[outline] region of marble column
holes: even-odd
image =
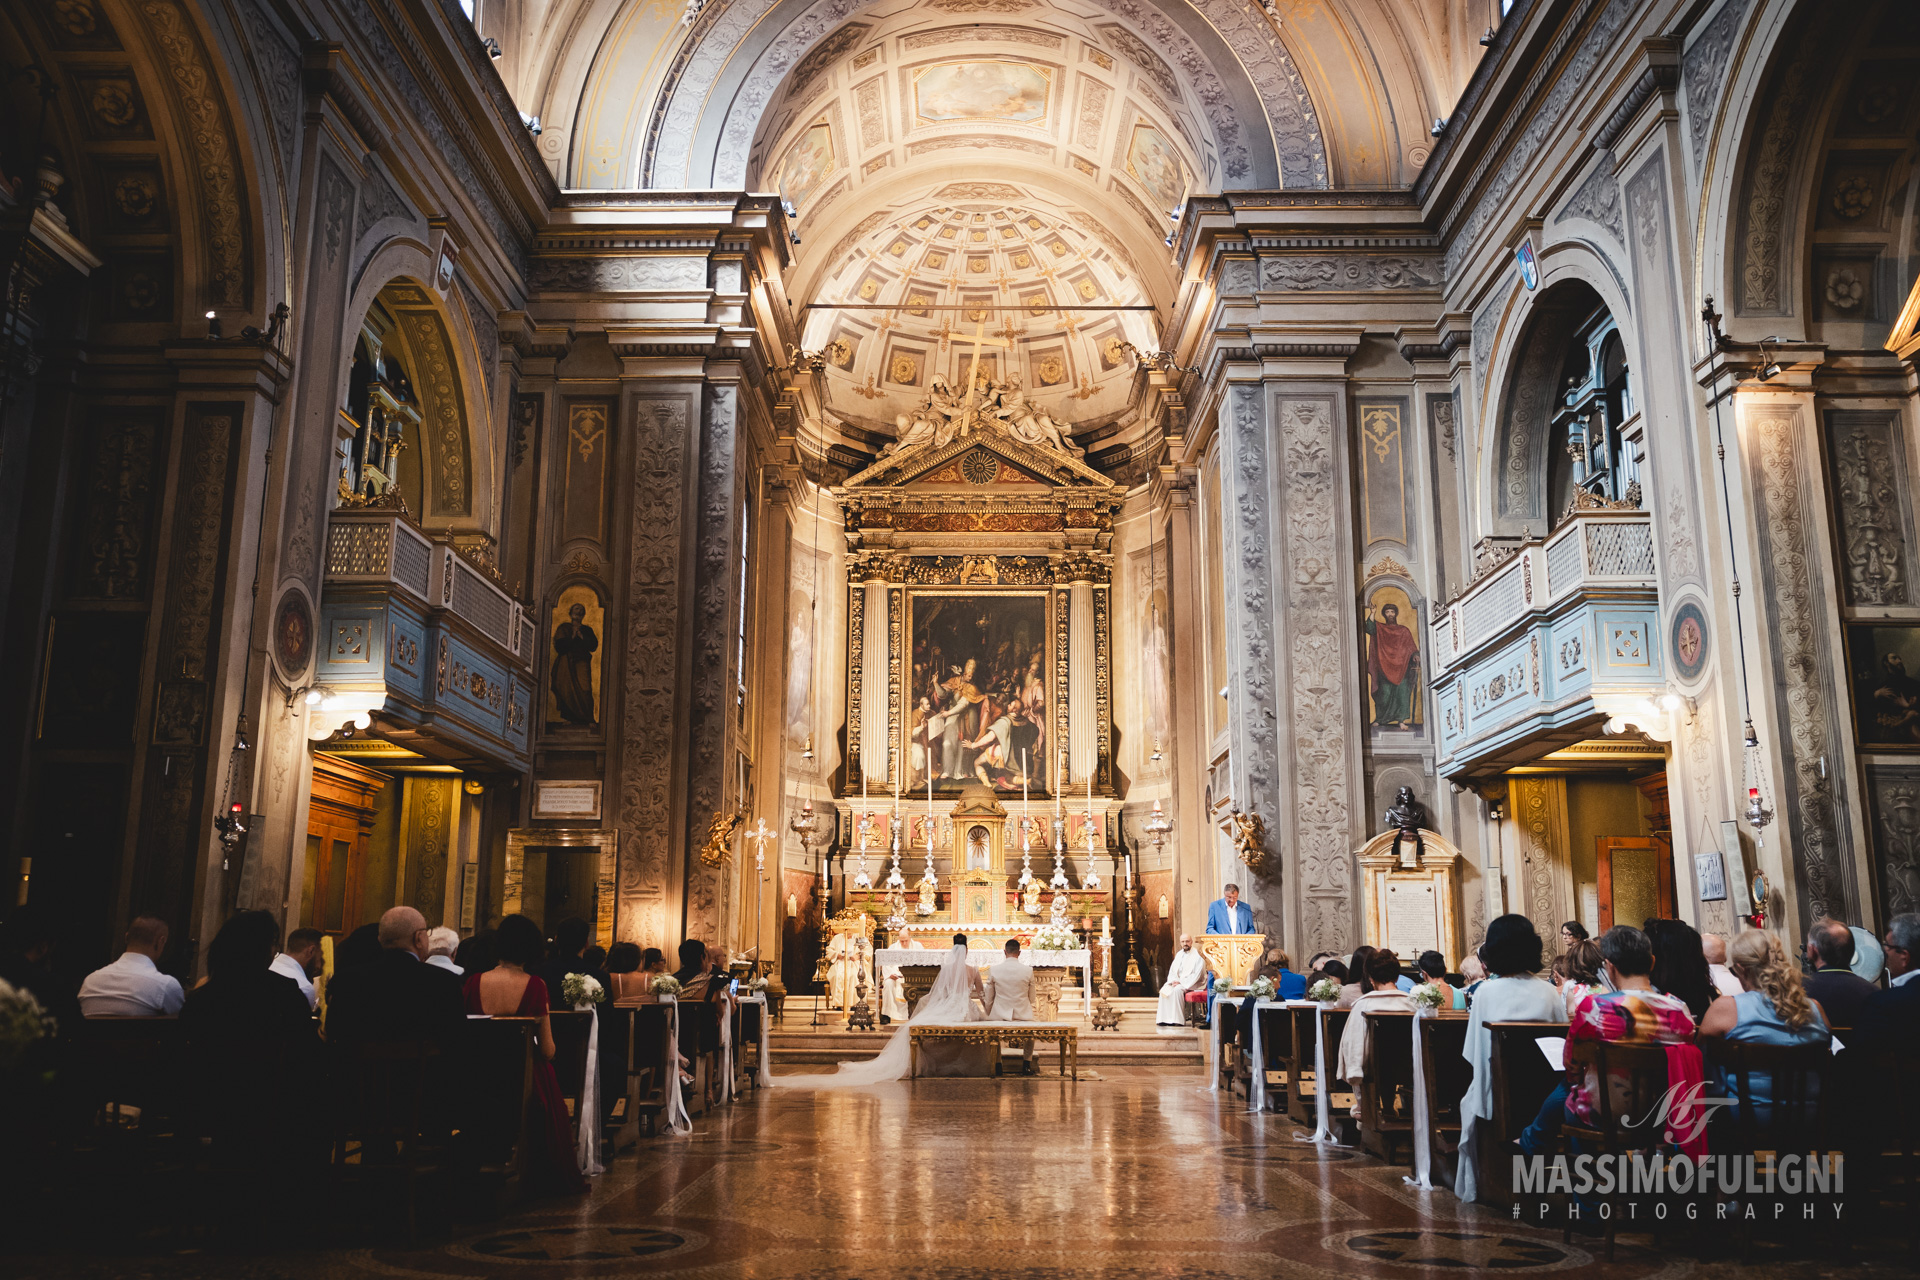
[[[863,627],[860,755],[862,768],[870,788],[885,792],[891,785],[888,775],[889,755],[893,745],[889,740],[888,704],[892,657],[889,641],[887,584],[879,580],[869,580],[864,587],[864,623]]]
[[[1061,780],[1064,786],[1070,782],[1075,790],[1084,790],[1086,779],[1093,776],[1098,766],[1098,745],[1095,720],[1096,676],[1094,589],[1089,579],[1078,578],[1071,584],[1069,592],[1069,755],[1073,777]]]
[[[1202,566],[1192,474],[1189,469],[1167,488],[1166,544],[1168,557],[1169,679],[1169,741],[1166,747],[1172,768],[1173,877],[1177,932],[1202,933],[1214,878],[1212,872],[1212,836],[1206,810],[1205,781],[1212,746],[1206,728],[1206,674]]]

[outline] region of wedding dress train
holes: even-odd
[[[968,947],[956,943],[945,958],[938,978],[911,1017],[897,1028],[880,1055],[867,1062],[841,1062],[833,1074],[773,1077],[776,1088],[827,1089],[869,1087],[908,1077],[911,1066],[910,1028],[916,1025],[950,1024],[983,1020],[983,1013],[974,998],[974,974],[968,964]]]

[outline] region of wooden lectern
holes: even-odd
[[[1250,934],[1203,934],[1196,937],[1194,942],[1216,976],[1216,984],[1223,983],[1229,987],[1245,986],[1261,962],[1268,944],[1265,933]]]

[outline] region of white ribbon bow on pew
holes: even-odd
[[[591,1021],[586,1051],[585,1077],[578,1107],[578,1132],[576,1155],[581,1172],[589,1176],[603,1174],[605,1170],[600,1158],[601,1136],[597,1006],[591,1002],[584,1002],[575,1009],[589,1012]]]
[[[1310,1135],[1295,1134],[1295,1140],[1340,1145],[1331,1127],[1330,1102],[1331,1086],[1325,1066],[1324,1017],[1316,1014],[1315,1021],[1316,1130]],[[1323,1010],[1332,1006],[1322,1005]]]
[[[1434,1190],[1431,1178],[1431,1121],[1428,1108],[1421,1023],[1431,1013],[1416,1006],[1411,1025],[1411,1039],[1413,1062],[1413,1155],[1414,1176],[1402,1179],[1408,1184],[1422,1190]]]
[[[679,1136],[691,1135],[692,1130],[690,1116],[685,1105],[680,1077],[677,1022],[677,1000],[670,996],[662,996],[660,1002],[667,1007],[667,1028],[665,1054],[664,1110],[668,1131]]]

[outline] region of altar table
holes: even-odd
[[[991,1045],[992,1076],[1002,1076],[1002,1042],[1029,1040],[1042,1043],[1052,1042],[1059,1045],[1061,1077],[1077,1080],[1077,1028],[1073,1023],[1053,1022],[1048,1023],[1004,1021],[914,1025],[910,1027],[910,1079],[917,1078],[921,1045],[925,1041],[943,1041]]]

